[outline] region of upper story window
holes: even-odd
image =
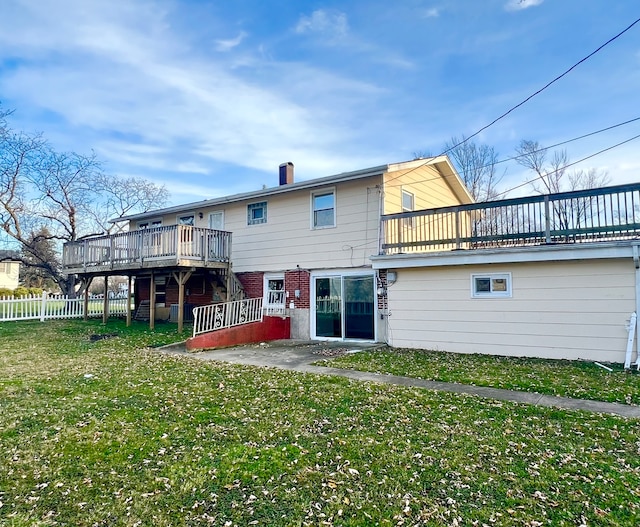
[[[158,227],[162,226],[162,221],[161,219],[158,219],[154,220],[149,220],[141,222],[138,223],[138,229],[145,229]]]
[[[266,201],[262,202],[247,205],[247,224],[249,225],[262,224],[267,222],[267,202]]]
[[[335,190],[325,190],[312,193],[312,228],[316,229],[319,228],[335,227],[336,223]]]
[[[209,228],[215,230],[224,230],[224,211],[216,211],[209,214]]]
[[[403,189],[402,192],[402,212],[411,212],[415,210],[415,198],[414,194]]]
[[[477,298],[512,297],[511,282],[511,273],[471,274],[472,297]]]
[[[177,217],[177,224],[179,225],[194,226],[195,222],[195,217],[192,213],[187,215]]]
[[[402,212],[413,212],[415,209],[415,196],[414,194],[403,189],[401,193],[402,207]],[[415,228],[415,218],[410,217],[408,218],[403,218],[402,222],[405,227],[410,228]]]

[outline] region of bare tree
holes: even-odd
[[[461,140],[454,136],[445,144],[445,148],[457,169],[472,197],[478,202],[490,201],[498,195],[497,186],[504,176],[497,173],[496,165],[498,161],[498,155],[493,147],[483,144],[478,144],[462,136]]]
[[[0,228],[21,246],[24,265],[36,267],[55,282],[66,295],[74,296],[76,282],[75,277],[63,275],[59,255],[62,244],[88,236],[108,232],[115,228],[108,220],[121,217],[128,213],[142,212],[165,205],[168,197],[166,189],[151,182],[135,178],[122,179],[104,174],[100,163],[94,154],[60,153],[52,149],[39,134],[31,135],[21,132],[15,132],[8,127],[6,118],[10,113],[0,113]],[[57,249],[56,259],[42,249],[51,246]]]
[[[496,198],[498,194],[497,187],[504,176],[497,173],[496,165],[498,161],[498,155],[493,147],[467,140],[464,136],[460,139],[454,136],[444,145],[444,150],[449,156],[474,200],[478,202],[488,201]],[[416,159],[434,157],[429,151],[418,151],[413,154]]]
[[[570,160],[565,150],[554,151],[550,154],[548,150],[540,145],[537,141],[522,140],[516,150],[518,164],[535,172],[537,176],[531,183],[532,188],[539,193],[556,193],[566,191],[581,190],[606,186],[610,181],[608,174],[597,169],[569,171]]]
[[[95,179],[95,190],[101,194],[101,209],[92,209],[88,214],[105,233],[121,232],[126,229],[126,224],[117,220],[133,213],[148,211],[162,206],[167,203],[169,196],[167,189],[148,180],[134,177],[124,178],[102,173]]]
[[[537,177],[530,182],[533,189],[540,194],[553,193],[591,189],[606,186],[611,180],[606,172],[595,169],[570,171],[570,161],[566,150],[554,151],[550,153],[536,141],[522,140],[516,150],[518,155],[516,161],[521,165],[533,171]],[[566,231],[578,229],[595,216],[601,213],[598,199],[590,196],[584,196],[577,198],[554,201],[551,221],[552,227]]]

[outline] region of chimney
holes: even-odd
[[[292,162],[288,162],[280,165],[279,168],[279,185],[285,185],[292,184],[294,181],[294,166]]]

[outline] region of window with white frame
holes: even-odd
[[[286,295],[285,290],[285,284],[284,275],[278,274],[279,275],[266,274],[264,277],[264,305],[268,313],[284,313],[285,305],[285,299]]]
[[[267,202],[266,201],[262,202],[247,205],[247,224],[250,225],[262,224],[267,222]]]
[[[215,230],[224,230],[224,211],[216,211],[209,214],[209,228]]]
[[[402,212],[413,212],[415,209],[415,198],[414,194],[403,189],[402,192]]]
[[[403,189],[402,188],[401,195],[401,200],[402,212],[413,212],[415,209],[415,198],[414,194]],[[403,218],[403,225],[407,228],[415,228],[415,218],[410,217],[408,218]]]
[[[512,279],[510,273],[492,273],[488,274],[471,274],[471,290],[473,298],[481,298],[512,297]]]
[[[312,229],[335,227],[336,224],[335,189],[312,192]]]
[[[138,229],[145,229],[158,227],[162,226],[162,220],[160,219],[157,219],[153,220],[149,220],[143,221],[138,223]]]
[[[194,226],[195,222],[195,215],[193,214],[186,214],[188,215],[178,216],[177,219],[177,224],[179,225]]]

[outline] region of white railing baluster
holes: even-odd
[[[193,331],[193,336],[209,332],[254,322],[263,321],[262,297],[242,300],[197,307],[193,309],[194,320]]]
[[[84,300],[80,298],[70,298],[64,295],[50,295],[44,293],[40,295],[29,295],[17,298],[0,297],[0,322],[24,320],[39,320],[43,323],[45,320],[56,319],[82,318],[84,314]],[[126,315],[128,299],[109,299],[109,314],[114,315]],[[103,316],[103,299],[90,301],[88,309],[88,317],[94,317]]]

